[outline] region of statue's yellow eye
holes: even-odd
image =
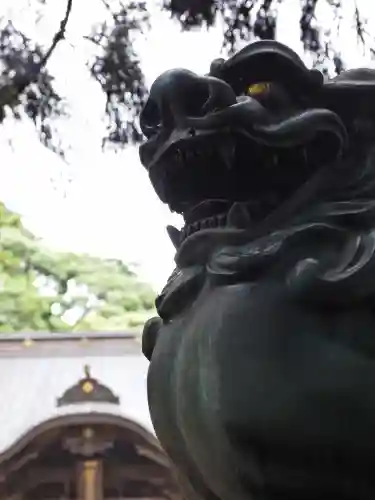
[[[258,83],[250,85],[247,90],[247,94],[251,96],[255,96],[263,94],[269,91],[270,87],[270,83],[266,82],[262,82],[264,83]]]

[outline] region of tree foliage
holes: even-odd
[[[24,228],[19,217],[0,203],[0,332],[31,331],[45,331],[54,332],[63,331],[139,329],[146,319],[153,315],[154,294],[150,287],[138,280],[135,274],[121,261],[109,259],[105,260],[87,255],[57,252],[49,249]]]
[[[148,27],[149,15],[147,8],[152,3],[145,0],[96,0],[102,2],[107,19],[94,26],[90,34],[82,33],[82,37],[92,42],[96,50],[94,60],[88,63],[88,69],[91,75],[100,85],[106,97],[105,112],[107,123],[107,133],[103,140],[103,144],[125,145],[138,142],[142,138],[138,123],[139,112],[148,95],[140,62],[133,40]],[[12,20],[0,19],[0,121],[4,119],[6,108],[11,109],[15,117],[29,116],[36,126],[43,144],[57,152],[64,154],[53,131],[54,120],[66,112],[65,104],[54,87],[54,80],[48,69],[48,61],[57,44],[63,39],[73,0],[67,0],[66,14],[48,49],[43,48],[17,29]],[[212,27],[220,20],[224,26],[223,37],[223,50],[230,54],[245,42],[256,39],[274,39],[277,35],[279,13],[286,0],[158,0],[162,10],[167,11],[173,20],[178,22],[183,30]],[[341,53],[340,47],[332,41],[344,18],[343,0],[300,0],[299,24],[300,36],[305,50],[310,53],[312,64],[324,72],[340,73],[345,66],[345,54]],[[352,11],[353,36],[373,53],[373,37],[366,29],[366,19],[355,1]],[[316,14],[318,7],[323,5],[331,12],[333,21],[331,28],[320,26]]]
[[[106,113],[108,120],[108,137],[104,138],[104,142],[108,141],[117,144],[138,143],[142,137],[137,118],[147,98],[147,91],[139,60],[133,46],[133,39],[136,34],[142,31],[142,27],[148,24],[148,14],[145,2],[131,2],[125,6],[121,3],[117,10],[113,11],[109,4],[104,3],[111,16],[111,23],[104,22],[94,28],[92,34],[87,38],[99,47],[100,51],[90,68],[91,74],[100,84],[102,89],[106,96]]]
[[[53,83],[54,78],[48,71],[46,67],[48,61],[58,43],[63,39],[66,27],[70,14],[73,0],[68,0],[65,15],[60,24],[59,29],[54,36],[49,48],[45,50],[15,27],[14,23],[0,16],[0,122],[4,120],[8,109],[16,119],[21,119],[25,114],[33,121],[37,128],[41,142],[57,153],[63,156],[63,151],[53,135],[53,119],[64,114],[65,110],[61,98],[54,88]]]
[[[234,52],[243,41],[247,42],[254,39],[264,40],[269,39],[275,39],[277,31],[278,12],[285,0],[208,0],[204,2],[197,0],[165,0],[163,6],[165,10],[169,11],[172,17],[178,20],[183,30],[187,30],[193,27],[212,27],[219,16],[224,20],[223,47],[230,54]],[[338,48],[332,45],[329,31],[324,32],[317,23],[316,12],[318,0],[302,0],[299,18],[301,40],[305,49],[315,55],[314,64],[324,71],[327,70],[327,62],[333,61],[336,73],[343,69],[343,58]],[[331,10],[336,21],[340,25],[343,4],[340,0],[320,0],[321,4],[324,1]],[[353,18],[358,36],[363,36],[365,31],[365,25],[357,7],[353,12]]]

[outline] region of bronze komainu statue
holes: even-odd
[[[140,148],[140,156],[158,196],[170,209],[183,215],[185,226],[181,231],[169,226],[169,234],[176,248],[176,269],[156,302],[159,317],[145,324],[142,349],[150,361],[148,391],[150,411],[158,438],[175,465],[186,497],[228,500],[375,500],[375,70],[362,69],[346,71],[335,79],[324,79],[319,72],[307,69],[295,52],[277,42],[258,42],[249,45],[228,60],[214,60],[206,77],[181,69],[165,72],[154,82],[140,121],[147,140]]]

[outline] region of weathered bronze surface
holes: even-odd
[[[275,42],[257,42],[248,46],[228,60],[214,60],[209,74],[203,77],[182,69],[165,72],[154,82],[140,121],[147,140],[140,148],[140,158],[161,201],[184,216],[185,225],[182,231],[169,227],[169,234],[176,247],[176,269],[157,300],[158,317],[148,322],[143,331],[143,351],[150,361],[148,388],[150,410],[157,436],[178,470],[186,498],[275,500],[375,499],[375,313],[375,71],[367,69],[350,70],[326,81],[319,72],[309,70],[292,50]]]

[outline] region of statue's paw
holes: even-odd
[[[152,356],[153,351],[155,346],[159,330],[162,323],[161,318],[157,317],[153,317],[148,320],[145,324],[143,329],[142,338],[142,351],[145,357],[150,361]]]

